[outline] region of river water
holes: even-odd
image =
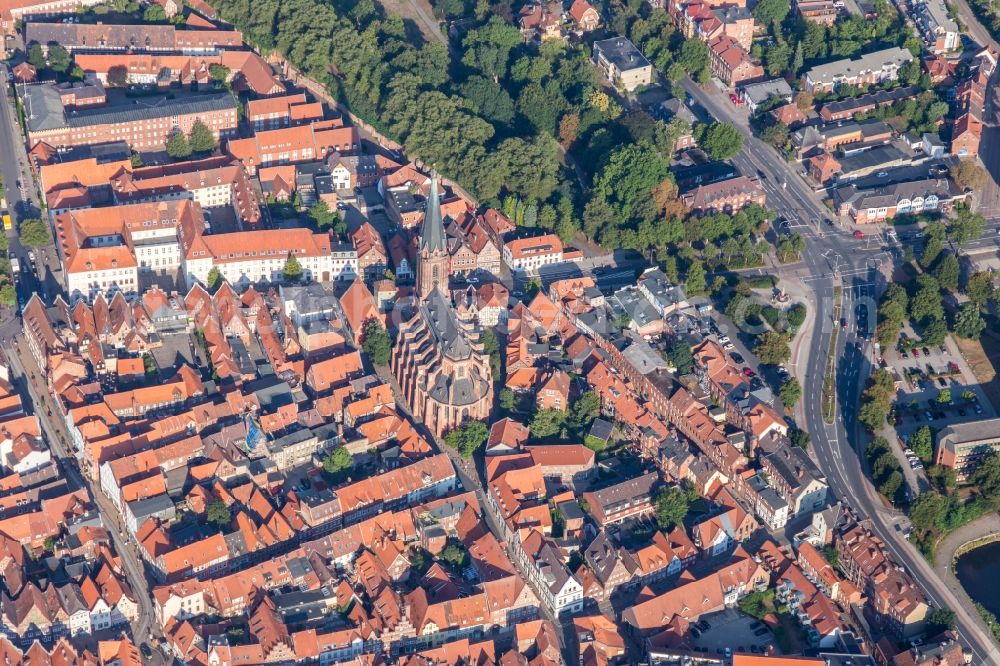
[[[1000,541],[986,544],[970,551],[959,558],[956,567],[956,573],[965,590],[972,599],[982,604],[995,615],[1000,617]]]

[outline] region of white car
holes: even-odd
[[[731,342],[729,343],[724,344],[723,349],[727,351],[730,351],[734,349],[735,345],[734,346]]]
[[[719,342],[723,344],[726,344],[731,342],[730,338],[727,336],[723,336],[719,338]]]

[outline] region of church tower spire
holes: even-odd
[[[418,249],[417,291],[419,298],[424,299],[438,287],[445,294],[448,286],[449,258],[446,236],[441,212],[438,183],[438,175],[435,169],[431,175],[430,195],[428,196]]]

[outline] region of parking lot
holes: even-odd
[[[727,648],[735,652],[763,653],[767,647],[774,644],[773,635],[764,623],[741,613],[734,609],[729,609],[716,613],[704,616],[696,623],[692,625],[691,634],[696,649],[723,654]]]
[[[897,432],[904,440],[920,426],[930,424],[935,430],[954,423],[992,418],[994,410],[952,341],[949,337],[943,345],[933,347],[918,345],[906,350],[891,350],[884,355],[885,366],[893,370],[901,379],[894,417]],[[904,330],[905,340],[913,341],[919,338],[911,331]]]

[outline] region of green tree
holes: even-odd
[[[192,153],[192,148],[186,136],[181,131],[175,131],[168,139],[166,143],[166,151],[169,156],[174,159],[187,159]]]
[[[921,253],[919,261],[921,265],[924,269],[928,269],[932,266],[943,249],[944,245],[944,241],[947,235],[947,229],[941,222],[928,225],[925,229],[925,239],[923,251]]]
[[[505,387],[500,391],[499,398],[500,408],[508,412],[509,412],[515,409],[517,405],[517,401],[515,393],[509,387]]]
[[[932,491],[928,491],[921,494],[911,503],[909,517],[914,529],[920,532],[927,532],[939,529],[949,505],[948,499],[939,493]]]
[[[923,425],[911,434],[908,440],[909,446],[920,459],[925,463],[929,463],[933,455],[933,446],[934,434],[932,428],[928,425]]]
[[[21,220],[19,227],[19,240],[24,245],[33,248],[38,248],[46,245],[51,242],[51,238],[48,225],[40,219],[34,218]]]
[[[17,301],[17,297],[16,290],[13,284],[6,282],[0,289],[0,304],[7,306],[14,306]]]
[[[955,317],[954,332],[960,337],[968,339],[978,339],[986,327],[986,323],[981,314],[979,306],[971,301],[962,305]]]
[[[681,525],[688,512],[689,508],[687,496],[680,488],[674,486],[662,490],[657,497],[655,507],[655,514],[658,525],[661,530],[668,532],[676,526]]]
[[[705,42],[697,38],[689,38],[682,43],[677,60],[684,68],[687,73],[693,77],[708,69],[710,60],[707,46]]]
[[[779,390],[779,396],[784,404],[788,409],[792,409],[802,396],[802,388],[798,380],[794,377],[789,377],[781,386]]]
[[[117,65],[110,67],[107,73],[107,81],[110,86],[119,87],[125,87],[128,83],[129,75],[127,67],[123,65]]]
[[[790,0],[760,0],[754,7],[753,12],[753,16],[764,25],[768,26],[782,22],[788,14],[790,10]]]
[[[783,335],[774,331],[767,331],[758,337],[756,344],[753,351],[764,365],[780,365],[789,359],[791,354],[787,338]]]
[[[957,257],[950,252],[943,252],[933,271],[933,275],[938,282],[940,287],[952,291],[957,290],[961,270]]]
[[[71,69],[72,63],[72,58],[66,48],[56,43],[50,43],[48,46],[48,60],[50,69],[58,73],[66,73]]]
[[[215,525],[219,528],[224,528],[228,526],[232,519],[230,510],[225,503],[220,500],[214,500],[208,504],[206,514],[207,521]]]
[[[36,42],[29,45],[27,58],[28,62],[37,70],[41,70],[47,68],[47,63],[44,52],[41,45]]]
[[[956,623],[956,615],[952,610],[945,608],[936,608],[927,616],[925,632],[927,636],[932,637],[936,636],[945,631],[951,631],[955,629]]]
[[[594,192],[617,210],[619,219],[626,220],[632,217],[634,208],[640,197],[648,196],[652,189],[669,175],[669,164],[647,141],[637,144],[629,144],[615,151],[607,163],[594,180]]]
[[[972,212],[967,206],[960,206],[955,217],[948,226],[948,236],[959,249],[967,242],[981,237],[986,224],[985,219],[982,214]]]
[[[309,209],[308,214],[311,219],[318,229],[324,230],[332,228],[339,218],[336,212],[331,210],[325,201],[319,200]]]
[[[969,276],[966,282],[965,288],[965,292],[969,299],[981,307],[986,307],[989,301],[993,299],[995,291],[993,284],[993,279],[992,274],[986,271],[980,271]]]
[[[868,379],[867,387],[863,393],[861,399],[862,405],[858,415],[858,421],[870,431],[876,432],[883,426],[890,407],[895,394],[895,385],[893,375],[887,370],[879,367]]]
[[[777,122],[764,129],[761,135],[763,140],[779,150],[784,149],[788,143],[789,137],[789,128],[785,123]]]
[[[381,323],[373,319],[367,322],[364,327],[362,339],[362,348],[377,366],[384,367],[388,365],[391,357],[391,349],[392,343],[391,336]]]
[[[731,124],[724,122],[715,122],[710,124],[700,124],[695,127],[695,137],[700,147],[714,160],[723,160],[731,158],[742,150],[744,138],[737,128]]]
[[[919,323],[929,319],[944,319],[944,312],[940,294],[940,287],[936,279],[930,275],[922,274],[915,279],[916,290],[909,304],[910,316]]]
[[[340,445],[335,447],[331,452],[322,459],[322,466],[324,471],[328,474],[336,477],[342,474],[343,471],[350,470],[353,466],[353,458],[349,451],[344,446]]]
[[[704,264],[699,261],[693,261],[689,267],[685,276],[685,286],[686,290],[689,295],[695,295],[704,294],[706,287],[706,274]]]
[[[694,368],[694,358],[690,346],[682,339],[678,338],[674,342],[667,353],[667,358],[673,367],[677,368],[677,373],[680,375],[690,374]]]
[[[154,4],[148,5],[143,13],[143,20],[148,23],[157,23],[166,21],[166,14],[164,9],[160,5]]]
[[[529,427],[531,434],[536,438],[546,438],[554,436],[560,433],[565,423],[565,414],[562,410],[548,409],[538,409],[535,413]]]
[[[488,436],[488,430],[487,425],[479,421],[468,421],[458,428],[451,431],[444,438],[446,444],[457,451],[463,458],[471,459],[475,453],[485,442]]]
[[[293,254],[289,253],[284,266],[283,273],[284,280],[288,282],[297,282],[303,277],[303,269],[300,263]]]
[[[445,547],[441,554],[441,559],[457,568],[461,568],[465,567],[468,559],[468,553],[462,545],[453,541]]]
[[[212,132],[205,123],[199,119],[194,122],[191,129],[189,139],[189,146],[192,152],[197,153],[209,153],[215,150],[217,146],[217,142]]]
[[[986,185],[988,181],[988,176],[984,168],[973,160],[969,159],[959,160],[958,166],[951,168],[951,174],[952,178],[959,187],[971,189],[975,191],[981,191]]]
[[[44,541],[44,548],[45,552],[50,553],[54,553],[57,543],[55,537],[49,535]]]
[[[467,66],[477,70],[497,83],[507,75],[508,65],[511,51],[523,42],[519,31],[498,16],[492,16],[488,22],[477,29],[469,31],[462,43],[464,51],[462,62]]]
[[[222,283],[223,277],[218,267],[212,267],[207,276],[207,286],[210,292],[215,292]]]
[[[573,424],[579,428],[588,428],[600,414],[601,404],[601,400],[599,394],[595,391],[589,390],[582,393],[573,401],[570,412],[570,419]]]
[[[808,432],[799,428],[791,428],[788,435],[792,444],[806,451],[809,442],[811,438]]]
[[[230,68],[219,63],[214,63],[209,66],[209,74],[212,79],[218,83],[223,83],[228,80],[231,72]]]
[[[1000,505],[1000,455],[995,451],[989,451],[968,476],[968,480],[977,487],[984,498],[994,507]]]

